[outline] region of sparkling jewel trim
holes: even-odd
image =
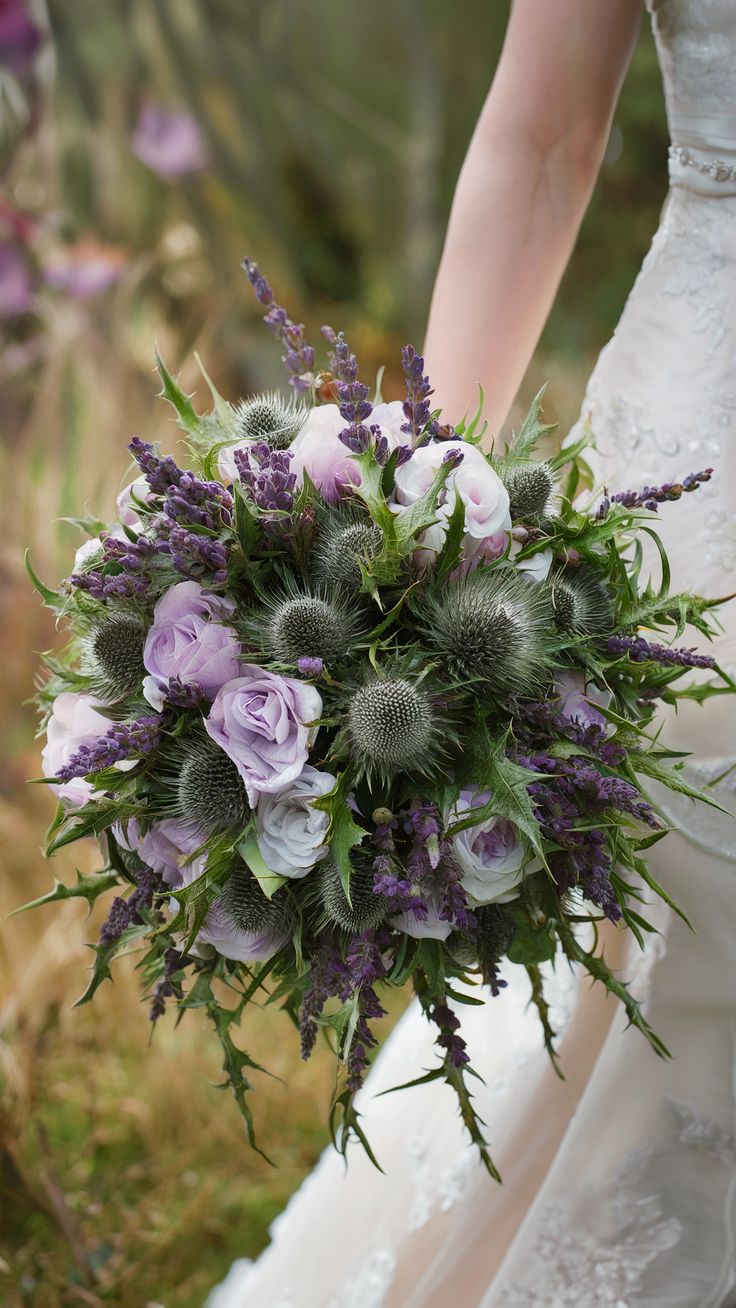
[[[669,150],[670,159],[684,166],[693,168],[702,175],[706,175],[718,182],[727,182],[736,181],[736,163],[730,163],[721,159],[695,155],[686,147],[672,145]]]

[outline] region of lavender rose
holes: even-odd
[[[212,905],[196,938],[196,947],[209,946],[228,959],[248,963],[265,961],[286,944],[289,938],[289,930],[277,931],[270,929],[263,929],[257,932],[247,932],[234,923],[225,909],[224,897],[220,896]]]
[[[188,684],[197,684],[208,697],[214,695],[222,685],[238,675],[240,646],[236,632],[223,621],[234,613],[234,604],[228,599],[207,592],[196,581],[185,581],[172,586],[158,601],[155,607],[153,624],[148,632],[144,648],[144,666],[157,683],[163,683],[173,676]],[[155,688],[147,680],[146,697],[157,708]]]
[[[396,512],[404,512],[429,489],[439,467],[449,452],[457,451],[463,455],[462,461],[448,478],[438,512],[438,521],[423,534],[419,542],[427,560],[440,551],[444,542],[449,517],[458,494],[465,507],[465,537],[462,551],[466,558],[472,558],[489,538],[497,538],[498,533],[510,531],[509,495],[503,483],[479,449],[466,442],[455,440],[422,446],[396,471]]]
[[[360,472],[348,449],[338,438],[348,425],[337,405],[328,404],[314,407],[308,414],[296,438],[290,447],[293,457],[292,470],[297,474],[297,484],[302,485],[305,471],[327,501],[334,502],[341,498],[348,486],[360,485]],[[395,404],[377,406],[368,421],[372,426],[378,423],[391,451],[408,439],[401,435]],[[385,420],[386,426],[381,421],[381,415]]]
[[[423,917],[416,917],[412,912],[406,912],[395,915],[389,919],[390,925],[399,930],[417,939],[434,939],[443,941],[447,939],[453,928],[451,922],[439,916],[442,907],[440,894],[432,895],[424,895],[424,900],[427,906],[427,915]]]
[[[217,694],[205,723],[208,734],[234,762],[244,782],[251,807],[255,808],[260,794],[279,791],[299,776],[308,758],[308,752],[318,729],[313,725],[322,713],[322,699],[314,686],[292,678],[280,676],[254,665],[244,665],[240,676],[222,686]]]
[[[107,734],[111,724],[109,720],[96,710],[104,706],[90,695],[74,692],[64,692],[55,697],[47,727],[47,740],[42,752],[42,769],[45,777],[54,777],[83,744],[91,744]],[[93,792],[92,784],[80,776],[64,783],[53,784],[50,788],[66,804],[72,807],[79,807],[88,801]]]
[[[584,675],[578,671],[559,672],[555,679],[555,689],[558,696],[558,706],[562,716],[571,721],[576,722],[583,728],[594,726],[606,729],[611,726],[598,706],[607,707],[611,699],[610,693],[599,689],[591,683],[586,684]]]
[[[194,821],[173,817],[156,822],[143,837],[136,840],[136,832],[131,830],[132,824],[128,823],[126,847],[134,849],[145,864],[161,875],[168,885],[176,888],[194,881],[205,871],[207,863],[207,852],[200,853],[196,858],[192,857],[206,840],[206,836]]]
[[[324,842],[329,824],[329,814],[314,808],[311,801],[328,793],[336,784],[336,777],[307,765],[296,780],[277,793],[261,795],[256,814],[259,850],[269,869],[278,874],[293,879],[303,878],[316,863],[327,855],[328,849]]]
[[[482,820],[476,825],[466,828],[452,837],[454,855],[463,872],[460,882],[474,905],[509,902],[518,896],[520,884],[527,872],[532,870],[531,864],[525,869],[526,854],[523,841],[515,825],[506,818],[493,815]],[[491,791],[470,787],[461,791],[450,817],[451,822],[459,821],[471,814],[474,809],[483,807],[491,797]]]

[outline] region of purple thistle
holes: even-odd
[[[313,348],[306,343],[303,324],[295,324],[275,301],[272,289],[256,264],[246,257],[242,266],[254,290],[257,300],[268,309],[263,320],[276,338],[280,340],[286,351],[282,359],[290,375],[290,385],[298,392],[307,392],[314,384],[315,354]]]
[[[149,868],[144,868],[140,873],[136,887],[128,898],[116,896],[113,900],[107,917],[100,930],[99,942],[101,946],[108,946],[116,941],[130,926],[138,924],[142,921],[141,910],[151,908],[155,894],[163,887],[160,876]]]
[[[66,783],[77,777],[84,777],[103,770],[121,761],[149,755],[160,743],[161,733],[161,719],[152,715],[132,722],[113,724],[105,736],[90,744],[82,744],[65,765],[60,769],[56,780]]]
[[[316,678],[320,676],[324,667],[324,663],[322,659],[318,657],[305,656],[297,660],[297,667],[300,675],[309,678]]]
[[[423,434],[428,439],[438,435],[439,425],[436,420],[432,420],[429,399],[434,392],[428,377],[424,373],[424,357],[418,354],[412,345],[405,345],[402,350],[402,367],[406,382],[407,398],[402,407],[406,421],[402,426],[402,430],[412,437],[415,444]]]
[[[632,662],[654,661],[667,666],[677,666],[699,668],[716,669],[716,661],[712,656],[699,654],[693,649],[673,648],[650,642],[641,636],[613,635],[606,642],[605,651],[617,657],[628,656]]]
[[[644,508],[655,513],[660,503],[679,500],[683,493],[689,493],[697,489],[703,483],[709,481],[713,473],[713,468],[708,468],[703,471],[689,474],[680,482],[666,483],[658,487],[646,486],[640,490],[629,489],[610,496],[606,493],[595,515],[597,521],[605,519],[612,504],[619,504],[628,509]]]

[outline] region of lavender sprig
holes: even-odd
[[[606,518],[612,504],[619,504],[628,509],[644,508],[655,513],[660,503],[679,500],[683,494],[697,490],[700,485],[709,481],[713,473],[713,468],[708,468],[703,471],[689,474],[680,482],[665,483],[658,487],[646,486],[639,490],[629,489],[610,496],[606,493],[595,515],[595,520],[600,521]]]
[[[462,1023],[444,1000],[434,1000],[429,1006],[427,1010],[428,1015],[438,1028],[439,1032],[435,1043],[445,1050],[446,1056],[452,1067],[460,1068],[469,1063],[469,1057],[466,1051],[466,1042],[458,1033]]]
[[[133,758],[147,756],[159,745],[161,737],[161,721],[158,716],[152,715],[127,723],[114,723],[105,736],[90,744],[83,744],[58,771],[57,780],[63,783],[101,771],[119,762]]]
[[[434,392],[428,376],[424,374],[424,357],[418,354],[412,345],[406,345],[402,350],[402,366],[406,382],[407,398],[402,407],[406,421],[402,426],[402,430],[412,437],[415,444],[423,434],[427,439],[437,436],[440,427],[436,420],[432,420],[429,399]]]
[[[667,666],[716,669],[717,665],[714,657],[697,653],[694,649],[674,648],[651,642],[640,636],[613,635],[608,638],[604,651],[615,656],[628,655],[632,662],[654,661]]]
[[[314,383],[315,352],[305,339],[303,324],[295,324],[288,316],[285,310],[275,302],[272,288],[255,263],[245,257],[242,266],[253,288],[258,301],[267,308],[264,321],[276,338],[280,340],[286,351],[282,359],[290,375],[290,385],[298,392],[302,393],[310,390]]]
[[[389,456],[389,446],[378,425],[366,425],[373,409],[367,386],[359,380],[357,358],[351,350],[342,332],[337,335],[330,326],[323,326],[322,332],[332,348],[331,360],[336,380],[339,412],[348,425],[339,435],[340,440],[353,454],[362,454],[370,448],[372,440],[375,444],[375,454],[379,463],[385,464]]]
[[[247,489],[259,514],[264,530],[271,535],[288,531],[291,526],[290,518],[293,511],[297,480],[296,473],[292,470],[293,456],[289,450],[272,450],[265,441],[250,444],[247,449],[234,451],[234,459],[242,483]]]
[[[101,946],[108,946],[116,941],[130,926],[138,924],[142,921],[141,910],[151,908],[154,896],[162,887],[161,877],[150,868],[143,868],[139,875],[136,887],[127,898],[116,896],[113,900],[107,917],[100,930],[99,942]]]

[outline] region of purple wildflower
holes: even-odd
[[[303,324],[294,324],[284,309],[275,302],[272,289],[256,264],[246,257],[242,265],[260,303],[268,309],[263,320],[287,351],[281,358],[290,374],[290,383],[297,392],[306,392],[313,386],[315,378],[314,374],[315,356],[313,348],[306,343]]]
[[[99,941],[100,945],[107,946],[115,942],[130,926],[138,924],[142,921],[141,910],[151,908],[154,896],[162,887],[161,879],[157,873],[147,867],[140,872],[136,887],[128,898],[116,896],[113,900],[107,918],[101,927]]]
[[[716,669],[716,661],[712,656],[699,654],[693,649],[673,648],[650,642],[641,636],[613,635],[608,638],[605,647],[606,652],[618,657],[628,656],[632,662],[652,661],[669,666]]]
[[[205,697],[201,686],[194,682],[183,682],[179,676],[169,677],[166,683],[162,684],[161,689],[165,702],[174,707],[185,708],[196,707]]]
[[[613,504],[619,504],[628,509],[644,508],[650,511],[656,512],[660,503],[679,500],[683,493],[689,493],[697,489],[703,483],[709,481],[713,473],[713,468],[708,468],[703,471],[689,474],[680,482],[666,483],[658,487],[646,486],[640,490],[629,489],[610,496],[606,493],[596,513],[596,520],[604,520]]]
[[[234,459],[242,483],[247,489],[260,517],[264,530],[271,536],[291,529],[290,516],[293,510],[297,478],[292,470],[293,454],[288,450],[272,450],[266,442],[257,442],[234,452]]]
[[[209,586],[223,586],[227,580],[227,568],[229,557],[229,547],[226,543],[211,536],[188,530],[184,526],[175,525],[168,528],[168,541],[170,548],[172,565],[179,574],[190,579],[199,580],[206,578]]]
[[[103,532],[101,536],[103,555],[101,565],[89,571],[70,575],[69,584],[86,591],[95,599],[144,597],[150,585],[149,565],[156,555],[168,551],[168,546],[148,536],[140,535],[131,539],[127,535],[120,537]]]
[[[149,716],[127,723],[114,723],[105,736],[90,744],[82,744],[65,765],[59,769],[58,781],[66,783],[77,777],[83,777],[103,770],[119,762],[133,758],[147,756],[159,745],[161,733],[161,722],[159,716]]]
[[[218,482],[201,480],[190,471],[180,469],[171,456],[161,457],[155,454],[154,446],[135,437],[128,447],[145,477],[152,492],[164,498],[163,513],[170,520],[183,526],[201,526],[212,532],[232,525],[233,500],[230,492]]]
[[[322,659],[318,657],[305,656],[297,660],[297,667],[300,675],[309,678],[316,678],[320,676],[324,667],[324,663]]]
[[[402,348],[402,366],[406,382],[407,398],[403,405],[403,410],[406,420],[401,429],[412,437],[415,444],[422,435],[428,439],[438,434],[439,426],[436,420],[432,420],[429,399],[433,392],[428,376],[424,375],[424,359],[410,344]]]
[[[171,947],[164,953],[164,971],[154,988],[149,1013],[149,1020],[154,1023],[165,1014],[166,1002],[172,995],[181,995],[181,985],[172,979],[182,968],[188,960],[178,949]]]
[[[373,409],[367,386],[359,380],[357,359],[350,349],[343,333],[336,334],[328,325],[321,330],[332,347],[331,361],[333,365],[337,386],[338,405],[340,413],[348,425],[338,438],[355,455],[366,452],[374,443],[375,455],[379,463],[385,464],[390,454],[388,443],[378,425],[366,425]]]
[[[210,161],[198,122],[190,113],[184,110],[169,110],[155,104],[150,103],[143,106],[130,141],[131,149],[146,166],[163,178],[169,180],[201,170]]]
[[[461,1025],[460,1020],[444,1000],[436,999],[429,1006],[428,1015],[440,1031],[435,1042],[445,1050],[447,1060],[454,1068],[460,1068],[469,1062],[469,1057],[466,1051],[466,1042],[458,1033]]]

